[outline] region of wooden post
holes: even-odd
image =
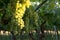
[[[44,38],[45,34],[44,36],[45,25],[46,21],[45,21],[41,24],[40,29],[41,27],[40,31],[41,29],[40,40],[44,40]]]
[[[15,35],[14,34],[13,30],[12,32],[11,30],[12,38],[13,40],[17,40]]]

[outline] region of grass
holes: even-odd
[[[6,36],[8,35],[0,35],[0,40],[11,40],[12,39],[10,35]]]
[[[49,34],[45,34],[45,36],[44,40],[56,40],[56,36],[54,35]],[[12,40],[12,36],[10,35],[0,35],[0,40]],[[60,40],[60,34],[59,36],[59,40]],[[19,39],[17,38],[17,40],[21,40]],[[27,38],[26,40],[28,40]]]

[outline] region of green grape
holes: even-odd
[[[22,18],[24,15],[24,13],[26,9],[26,6],[28,9],[30,5],[30,1],[28,0],[21,0],[23,1],[18,2],[20,1],[17,1],[16,6],[16,11],[14,17],[15,15],[15,19],[13,20],[16,20],[18,24],[19,27],[20,25],[21,30],[24,26],[24,22]],[[23,2],[24,1],[24,3],[20,3]]]

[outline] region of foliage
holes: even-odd
[[[57,29],[60,30],[60,0],[46,0],[46,2],[43,3],[43,1],[45,1],[45,0],[30,0],[31,1],[31,6],[30,7],[29,6],[25,6],[30,8],[26,8],[24,16],[22,18],[24,22],[25,27],[23,29],[20,29],[19,27],[15,27],[16,25],[15,26],[12,26],[12,24],[9,25],[8,26],[4,25],[1,24],[1,19],[2,19],[2,17],[5,12],[2,11],[0,10],[0,25],[2,25],[3,27],[4,28],[10,31],[12,31],[14,29],[14,32],[19,31],[21,33],[21,30],[22,30],[22,33],[25,32],[25,34],[23,34],[24,38],[26,36],[26,40],[28,40],[29,37],[28,36],[30,32],[32,32],[33,36],[35,39],[38,40],[38,35],[40,35],[37,33],[33,31],[36,31],[36,29],[40,31],[41,28],[41,25],[45,21],[47,22],[45,23],[44,27],[46,28],[44,30],[54,30],[54,26],[56,26]],[[3,0],[3,3],[1,3],[2,0],[0,2],[0,9],[4,10],[5,9],[6,10],[6,13],[7,15],[5,16],[5,19],[8,19],[8,18],[14,19],[12,17],[13,16],[16,10],[15,9],[16,8],[16,5],[15,4],[16,2],[15,2],[16,0],[14,0],[14,2],[13,3],[11,3],[13,5],[13,7],[11,5],[9,5],[9,2],[8,3]],[[39,5],[36,4],[36,5],[32,4],[34,1],[35,3],[38,2],[39,3]],[[15,23],[13,23],[13,20],[11,20],[9,19],[12,23],[15,24]],[[23,2],[20,0],[20,3],[22,3],[23,4]],[[2,5],[4,2],[6,5]],[[13,13],[11,17],[11,13]],[[20,34],[18,33],[18,35]],[[9,0],[12,1],[12,0]],[[20,17],[19,17],[20,20]],[[21,36],[22,36],[20,33]],[[27,4],[27,5],[29,5]],[[36,10],[38,10],[36,11]],[[10,26],[8,27],[8,26]],[[8,0],[7,0],[8,1]],[[42,3],[42,4],[41,3]],[[33,5],[34,5],[34,6]],[[3,7],[4,6],[4,7]],[[12,7],[12,8],[11,7]],[[37,9],[36,9],[37,8]],[[13,11],[13,12],[12,12]],[[20,11],[21,12],[21,11]],[[20,15],[19,15],[20,16]],[[14,21],[15,22],[15,21]],[[17,23],[16,23],[17,24]]]

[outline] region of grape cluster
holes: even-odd
[[[24,22],[22,18],[24,15],[24,13],[27,7],[28,9],[30,5],[30,0],[22,0],[24,1],[20,0],[22,1],[17,1],[16,6],[16,10],[14,16],[14,20],[16,20],[18,25],[19,26],[20,26],[21,30],[24,26]]]

